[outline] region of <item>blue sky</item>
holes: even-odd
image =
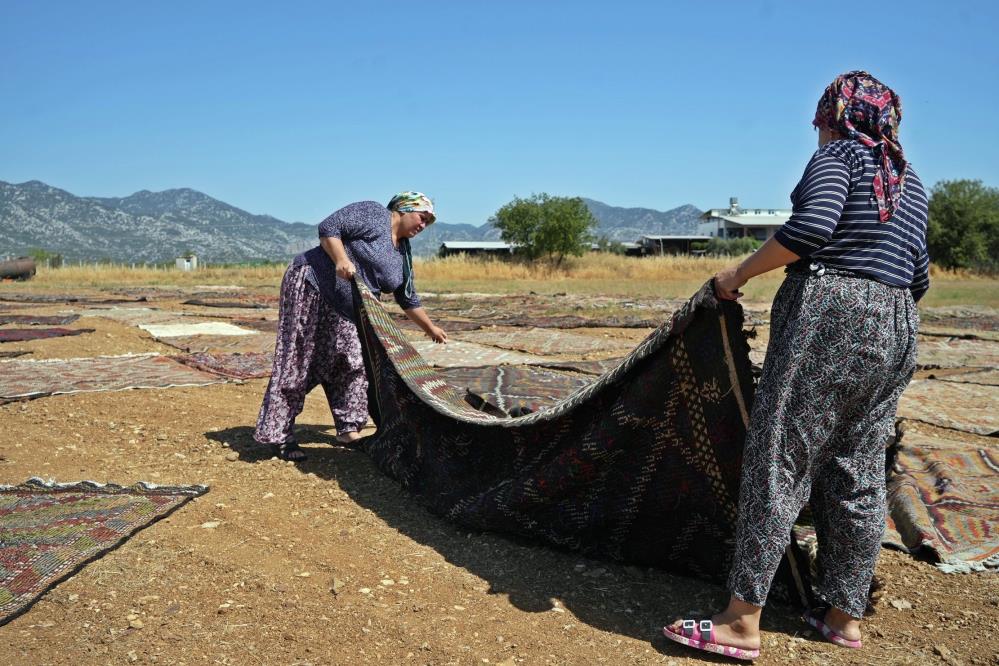
[[[999,186],[999,38],[999,2],[916,2],[872,5],[884,14],[877,25],[840,3],[784,2],[570,2],[541,0],[385,2],[36,2],[7,0],[0,26],[0,180],[19,182],[36,179],[80,195],[123,196],[138,190],[190,187],[252,212],[312,224],[351,200],[386,200],[399,189],[421,189],[436,200],[441,221],[480,224],[511,198],[538,192],[591,197],[612,205],[668,209],[688,202],[702,209],[726,205],[730,195],[751,207],[783,207],[817,141],[810,123],[819,94],[838,72],[865,67],[901,93],[904,106],[902,141],[909,158],[928,186],[942,179],[975,178]]]

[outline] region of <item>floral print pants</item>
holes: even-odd
[[[338,434],[360,430],[368,422],[367,383],[358,332],[355,324],[335,311],[307,279],[308,265],[289,267],[282,281],[279,310],[279,328],[276,341],[272,374],[265,393],[254,436],[259,443],[282,444],[294,441],[292,429],[296,418],[303,409],[306,396],[317,385],[323,386]]]
[[[856,618],[862,617],[881,542],[885,521],[885,445],[893,433],[898,400],[915,370],[918,314],[909,290],[826,269],[808,274],[790,272],[774,300],[771,319],[771,337],[747,432],[741,481],[735,555],[728,586],[734,597],[762,607],[794,524],[805,503],[811,506],[818,542],[818,578],[815,591],[822,600]]]

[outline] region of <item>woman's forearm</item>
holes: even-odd
[[[760,248],[742,262],[736,270],[738,277],[744,282],[756,276],[784,266],[798,260],[799,256],[789,250],[772,237],[765,242]]]
[[[418,325],[425,333],[430,334],[432,331],[433,324],[426,312],[423,306],[404,310],[409,319]]]
[[[321,237],[320,244],[323,249],[336,265],[341,265],[349,261],[345,248],[340,238],[334,237]]]

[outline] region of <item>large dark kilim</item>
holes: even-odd
[[[8,329],[0,329],[0,343],[11,342],[18,342],[52,338],[56,337],[71,336],[79,335],[85,333],[93,332],[95,330],[90,328],[72,329],[60,328],[55,328]]]
[[[726,577],[732,557],[743,442],[753,390],[748,350],[742,331],[742,309],[737,303],[716,301],[709,283],[606,375],[549,409],[517,418],[500,418],[472,409],[462,394],[423,361],[383,308],[362,285],[357,288],[360,328],[370,380],[370,408],[378,426],[377,433],[364,441],[364,448],[377,464],[431,510],[467,527],[521,535],[597,557],[654,566],[719,582]],[[791,544],[774,589],[804,603],[811,599],[806,563],[796,544]]]
[[[206,486],[169,487],[141,484],[125,487],[87,482],[72,484],[55,484],[34,478],[19,486],[0,486],[0,626],[23,612],[46,591],[93,560],[119,545],[138,530],[167,515],[189,500],[208,491]]]

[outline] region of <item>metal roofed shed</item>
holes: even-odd
[[[789,209],[759,208],[744,208],[739,205],[738,198],[732,196],[728,209],[711,209],[702,214],[698,229],[699,233],[708,236],[726,239],[747,237],[762,241],[769,239],[790,217],[793,212]]]
[[[504,256],[512,254],[514,250],[514,246],[508,243],[500,241],[446,241],[441,243],[438,253],[439,258],[461,254],[470,255],[497,255]]]
[[[698,234],[696,235],[644,235],[640,237],[638,244],[643,255],[690,254],[702,253],[703,249],[692,249],[692,244],[699,241],[705,243],[710,240],[710,236]]]

